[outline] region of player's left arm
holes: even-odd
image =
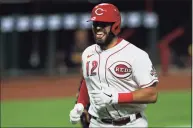
[[[138,84],[139,88],[138,90],[132,92],[126,93],[119,93],[118,96],[118,103],[129,103],[127,102],[134,103],[154,103],[157,101],[158,93],[157,87],[158,81],[158,77],[155,69],[152,64],[151,60],[150,60],[148,55],[145,56],[141,58],[137,58],[137,60],[135,60],[132,66],[133,70],[133,75],[137,84]]]
[[[118,93],[118,103],[135,103],[133,104],[137,103],[135,104],[141,103],[139,104],[155,103],[157,101],[158,93],[156,85],[156,83],[153,83],[150,87],[142,88],[138,90],[132,92],[124,93]]]
[[[144,56],[135,60],[132,65],[132,71],[134,79],[137,84],[139,89],[135,91],[131,92],[120,92],[118,93],[113,90],[111,90],[111,88],[106,89],[108,90],[94,90],[90,92],[95,103],[95,104],[103,106],[103,105],[108,104],[119,104],[126,103],[139,104],[155,103],[157,100],[158,93],[156,84],[158,83],[158,79],[157,74],[150,60],[148,55],[144,55]]]

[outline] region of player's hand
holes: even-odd
[[[110,89],[106,90],[94,90],[90,92],[92,98],[95,104],[101,106],[99,107],[104,107],[109,104],[114,104],[118,102],[118,93]]]
[[[74,107],[70,112],[70,116],[69,114],[70,118],[70,122],[73,124],[77,124],[80,120],[80,117],[82,114],[84,110],[84,106],[80,103],[77,103]]]

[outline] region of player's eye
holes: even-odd
[[[103,28],[108,26],[112,25],[112,23],[104,22],[93,22],[93,26],[94,28],[99,27]]]

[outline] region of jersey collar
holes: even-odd
[[[112,47],[106,50],[101,50],[100,46],[98,45],[96,45],[95,50],[100,53],[101,52],[105,51],[104,52],[115,50],[118,49],[126,44],[124,43],[120,43],[123,42],[124,39],[119,37],[118,36],[117,43],[114,43],[116,44]],[[119,44],[121,45],[118,45]]]

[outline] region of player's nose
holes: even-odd
[[[95,26],[97,27],[93,27],[95,33],[99,32],[100,30],[101,32],[103,28],[99,26]]]
[[[97,26],[96,29],[97,32],[103,29],[102,28],[101,26]]]

